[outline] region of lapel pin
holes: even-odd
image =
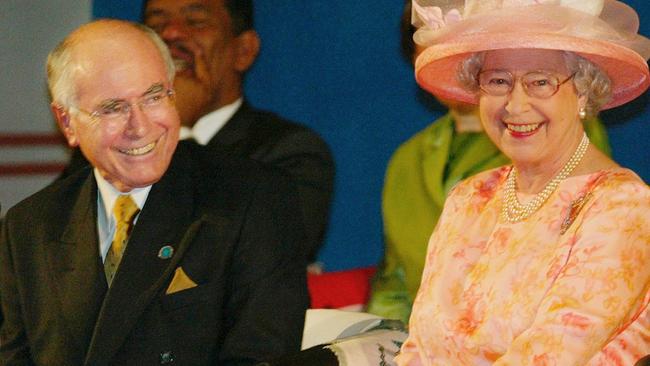
[[[172,257],[174,252],[174,248],[173,247],[169,245],[164,245],[166,246],[161,247],[158,253],[158,257],[161,259],[168,259]]]

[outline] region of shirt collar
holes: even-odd
[[[146,187],[136,188],[127,193],[120,192],[101,176],[96,167],[93,171],[97,183],[99,194],[98,200],[99,205],[98,206],[105,215],[107,222],[113,222],[114,218],[112,210],[118,196],[124,194],[130,194],[140,210],[144,205],[152,185]],[[111,225],[106,226],[111,228]]]
[[[238,98],[237,100],[205,115],[198,120],[191,129],[182,125],[180,132],[180,139],[186,139],[193,138],[201,145],[206,145],[233,116],[243,103],[243,98]]]

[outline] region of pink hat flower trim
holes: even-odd
[[[444,27],[450,24],[457,23],[462,20],[462,16],[458,9],[451,9],[443,17],[443,12],[441,8],[436,6],[420,6],[417,2],[413,2],[413,8],[423,22],[432,30],[436,30]]]

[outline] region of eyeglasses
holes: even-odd
[[[108,123],[124,122],[130,119],[134,104],[137,105],[146,116],[153,119],[161,116],[168,112],[168,108],[167,99],[172,100],[175,92],[171,88],[165,89],[162,84],[156,84],[151,87],[134,103],[121,99],[110,99],[103,101],[94,111],[89,111],[76,107],[71,108],[88,115],[92,119]]]
[[[520,79],[524,90],[528,96],[541,99],[547,99],[557,93],[559,87],[574,77],[575,72],[562,81],[556,76],[550,73],[543,71],[537,71],[529,72],[516,79],[509,71],[501,70],[484,70],[478,74],[477,79],[480,89],[488,95],[497,96],[504,96],[509,94],[513,90],[516,80]]]

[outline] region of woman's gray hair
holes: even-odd
[[[76,105],[77,99],[75,84],[75,78],[81,66],[74,60],[73,53],[75,46],[78,42],[77,32],[73,32],[57,45],[49,54],[47,60],[47,79],[50,95],[52,102],[67,109]],[[164,61],[167,73],[168,82],[172,84],[175,74],[175,68],[174,63],[168,48],[164,42],[155,31],[144,25],[138,23],[113,20],[101,20],[97,22],[117,22],[131,26],[140,31],[151,40],[159,52]]]
[[[460,84],[469,91],[477,94],[479,91],[478,75],[482,68],[485,52],[476,52],[471,55],[460,63],[457,72],[457,78]]]
[[[573,83],[579,95],[583,95],[587,97],[587,101],[585,106],[585,110],[588,117],[595,117],[603,106],[611,99],[611,80],[600,68],[588,60],[572,52],[563,51],[564,58],[570,74],[576,73],[573,78]]]
[[[597,115],[600,110],[611,98],[611,81],[607,75],[597,66],[588,60],[571,51],[562,51],[566,66],[570,74],[575,74],[572,81],[576,89],[578,95],[583,95],[587,97],[587,101],[585,106],[585,110],[587,117],[593,117]],[[485,52],[479,52],[473,54],[460,63],[457,73],[457,78],[461,84],[469,91],[479,93],[478,74],[481,70],[483,64]]]

